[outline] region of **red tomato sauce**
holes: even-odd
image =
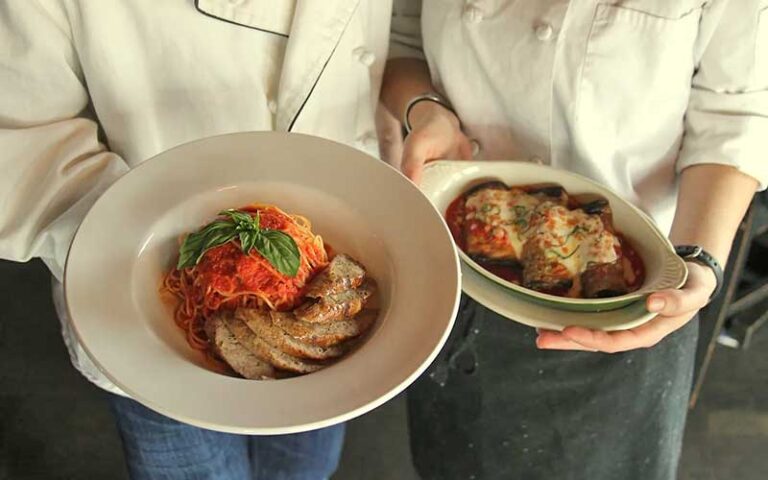
[[[646,275],[644,264],[640,256],[625,236],[620,233],[616,232],[616,236],[618,237],[621,244],[621,256],[629,261],[634,277],[634,281],[628,281],[627,284],[631,290],[637,290],[643,283]]]
[[[453,201],[449,206],[446,212],[446,222],[454,240],[458,247],[463,251],[465,250],[463,231],[465,220],[464,196],[462,195]],[[477,263],[485,269],[497,276],[511,282],[519,284],[522,280],[522,268],[517,265],[501,265],[476,259]]]

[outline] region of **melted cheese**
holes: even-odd
[[[583,272],[592,263],[612,263],[618,259],[617,250],[619,246],[619,242],[615,235],[609,232],[598,215],[591,215],[579,210],[570,210],[564,207],[544,202],[537,208],[532,227],[528,233],[528,241],[534,241],[539,248],[544,249],[547,257],[562,264],[574,276]]]
[[[478,222],[484,230],[475,235],[469,234],[468,245],[472,253],[480,253],[489,258],[503,258],[519,260],[526,240],[524,232],[528,227],[531,215],[541,201],[519,189],[497,189],[487,188],[474,193],[468,197],[465,205],[466,213],[466,220]],[[482,235],[491,240],[494,245],[482,245]]]
[[[564,206],[528,194],[520,188],[502,189],[486,188],[468,195],[465,205],[465,219],[470,226],[467,236],[467,245],[469,253],[496,259],[500,258],[520,260],[526,242],[533,242],[537,248],[543,249],[547,257],[561,264],[574,276],[580,274],[592,263],[611,263],[617,260],[618,239],[606,229],[599,215],[590,215],[581,210],[571,210]]]

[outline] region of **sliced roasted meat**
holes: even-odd
[[[244,322],[252,332],[275,348],[290,355],[318,360],[325,360],[338,357],[345,353],[345,349],[337,345],[323,347],[294,338],[274,323],[269,312],[253,309],[237,309],[235,316]]]
[[[346,254],[340,254],[332,259],[328,266],[309,283],[306,290],[305,295],[309,297],[318,298],[341,293],[348,290],[356,288],[363,282],[366,272],[363,266]]]
[[[354,316],[361,311],[367,300],[371,297],[375,290],[375,283],[369,279],[357,288],[353,290],[348,290],[338,294],[323,296],[319,300],[312,302],[306,302],[295,309],[294,313],[297,319],[307,322],[317,322],[321,323],[332,322]]]
[[[320,346],[330,346],[363,334],[372,326],[376,319],[379,311],[371,310],[364,310],[354,318],[341,320],[335,322],[325,323],[308,322],[297,319],[292,312],[271,312],[272,322],[288,334],[298,339]]]
[[[229,316],[225,318],[227,326],[234,335],[238,342],[256,356],[270,363],[276,368],[296,373],[304,374],[317,371],[325,367],[324,364],[307,360],[290,355],[273,346],[266,341],[260,338],[240,319],[233,316]]]
[[[272,365],[263,361],[239,343],[221,315],[212,318],[206,323],[205,327],[213,352],[229,365],[235,372],[248,379],[263,379],[275,377],[275,371]]]

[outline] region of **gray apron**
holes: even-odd
[[[695,320],[652,348],[611,355],[600,353],[538,350],[535,345],[536,330],[503,318],[464,296],[454,330],[439,357],[408,391],[408,410],[412,454],[417,470],[423,479],[474,479],[673,480],[676,476],[692,379],[698,324]]]

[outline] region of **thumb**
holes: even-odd
[[[708,303],[710,292],[705,288],[685,288],[680,290],[673,289],[660,291],[652,294],[648,297],[647,304],[647,309],[652,312],[656,312],[664,316],[677,316],[700,309]]]
[[[424,166],[428,158],[428,144],[424,141],[419,141],[418,137],[413,136],[405,141],[403,152],[403,159],[401,167],[402,172],[416,184],[420,183]]]

